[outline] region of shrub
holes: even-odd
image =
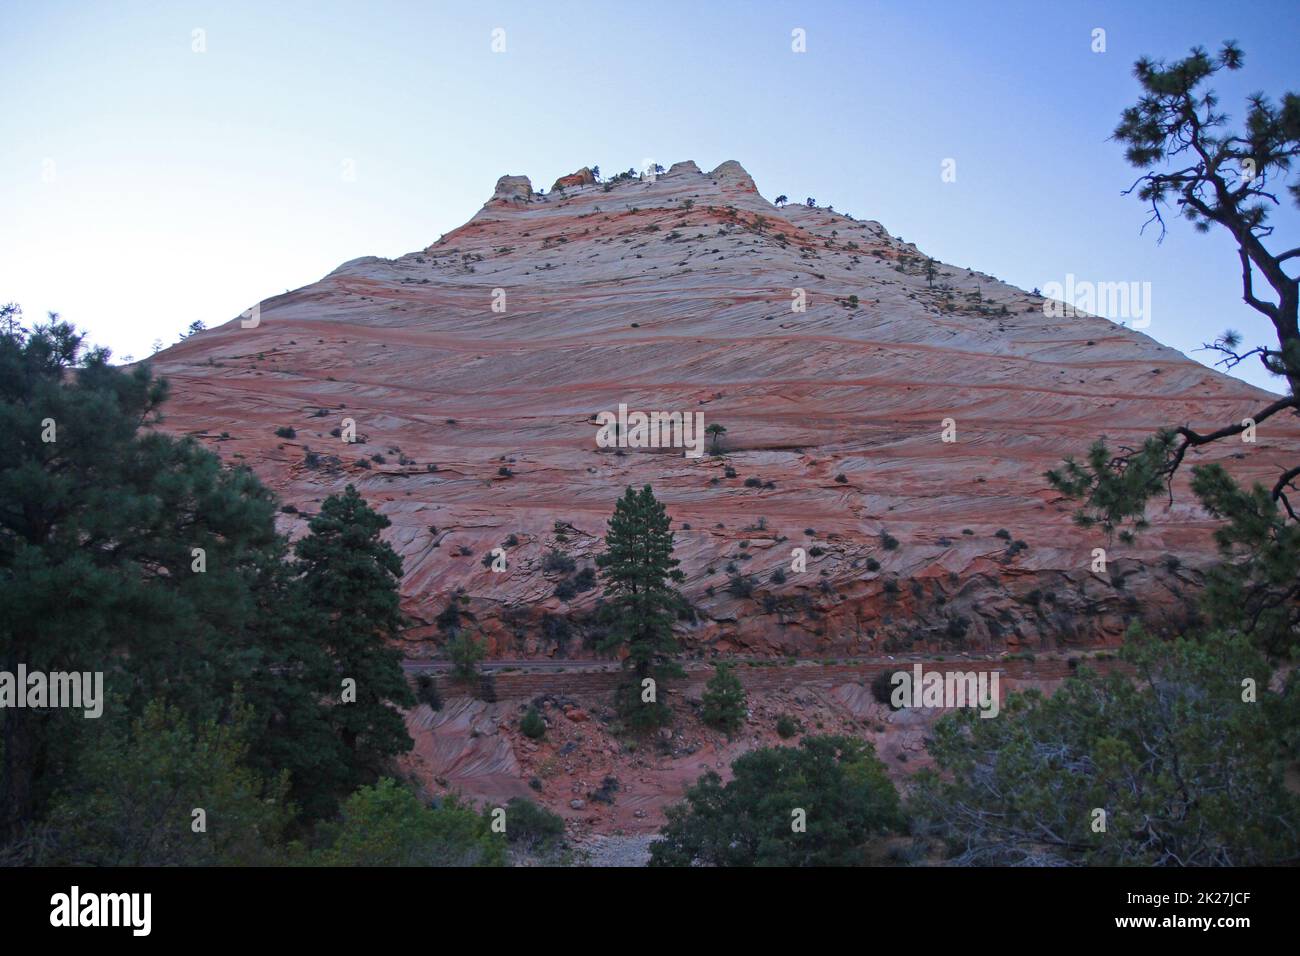
[[[486,655],[486,644],[466,633],[457,632],[447,642],[445,646],[452,664],[452,673],[457,679],[467,682],[475,680],[479,677],[478,664]]]
[[[416,677],[416,697],[420,702],[428,705],[432,710],[437,711],[441,709],[442,701],[436,680],[432,674],[422,673]]]
[[[892,697],[895,686],[892,679],[896,671],[885,670],[879,673],[872,681],[871,690],[873,698],[879,703],[889,706],[891,710],[897,710],[892,701]]]
[[[1011,541],[1011,534],[1007,529],[1003,528],[995,532],[995,536],[1004,540]]]
[[[749,577],[736,574],[729,578],[727,589],[732,596],[743,598],[748,598],[752,596],[754,587],[753,582]]]
[[[905,824],[897,793],[870,743],[843,737],[809,737],[797,747],[766,748],[745,754],[732,763],[733,779],[725,785],[712,769],[687,791],[684,803],[670,808],[661,839],[651,844],[651,866],[841,866],[866,863],[869,840]],[[791,808],[809,808],[806,833],[796,833],[791,826]]]
[[[566,574],[572,573],[576,568],[576,563],[573,558],[564,553],[557,550],[550,550],[544,558],[542,566],[544,572]]]
[[[542,738],[546,732],[546,724],[544,719],[537,709],[530,707],[520,722],[520,731],[529,738],[535,740]]]
[[[562,842],[564,835],[564,822],[561,817],[525,798],[513,797],[506,803],[506,840],[513,845],[519,845],[527,849],[549,849]]]
[[[718,663],[714,676],[707,683],[702,699],[702,718],[705,723],[731,735],[743,725],[747,714],[747,703],[744,689],[729,664]]]
[[[800,726],[797,720],[787,714],[783,714],[779,716],[776,725],[776,730],[779,736],[783,739],[788,739],[796,735],[800,731]]]
[[[339,823],[323,827],[325,847],[312,853],[313,861],[326,866],[493,866],[504,864],[505,841],[491,832],[489,819],[451,796],[434,807],[424,806],[412,792],[390,778],[383,778],[373,787],[361,787],[345,802]]]
[[[286,439],[294,439],[296,436],[296,430],[290,426],[284,426],[276,428],[275,433],[278,437]]]
[[[872,572],[876,572],[880,570],[881,566],[878,560],[871,558],[867,558],[866,565],[867,569]]]

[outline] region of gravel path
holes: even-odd
[[[655,834],[648,834],[628,836],[600,835],[596,834],[589,837],[576,847],[579,865],[595,867],[638,867],[645,866],[649,859],[649,845],[655,838]]]

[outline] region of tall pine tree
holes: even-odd
[[[681,669],[672,658],[677,648],[671,627],[682,600],[671,584],[685,579],[672,555],[673,537],[664,505],[657,500],[648,484],[639,493],[629,487],[609,520],[604,552],[596,558],[604,580],[605,609],[611,629],[599,646],[602,651],[625,651],[624,665],[630,672],[631,681],[620,688],[616,700],[620,713],[631,726],[640,728],[656,726],[668,721],[669,713],[662,700],[664,677],[681,676]]]
[[[391,756],[407,751],[413,744],[397,706],[412,707],[417,703],[401,668],[401,653],[387,643],[402,626],[398,587],[403,571],[401,558],[379,535],[391,522],[370,508],[354,486],[348,485],[342,495],[332,495],[323,502],[320,513],[309,522],[309,533],[294,546],[302,572],[300,585],[315,636],[331,655],[335,669],[335,705],[330,712],[336,732],[350,755],[354,778],[348,787],[375,782]],[[348,680],[355,681],[355,701],[347,698]]]

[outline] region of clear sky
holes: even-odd
[[[1243,94],[1300,88],[1300,3],[881,2],[519,2],[71,3],[4,0],[0,14],[0,301],[19,301],[31,320],[54,308],[122,356],[144,357],[156,338],[170,345],[195,318],[214,326],[268,296],[314,281],[346,260],[366,255],[395,256],[423,247],[473,215],[503,173],[530,175],[536,188],[589,163],[607,172],[693,158],[705,171],[726,159],[740,160],[769,199],[781,193],[875,220],[940,260],[979,269],[1027,289],[1066,279],[1151,282],[1151,336],[1188,353],[1229,326],[1271,343],[1268,323],[1243,305],[1233,246],[1227,235],[1202,236],[1180,221],[1159,246],[1138,200],[1119,194],[1136,176],[1109,137],[1121,110],[1138,96],[1131,62],[1141,54],[1170,58],[1236,38],[1246,52],[1246,69],[1217,83],[1229,113],[1240,117]],[[1276,216],[1278,250],[1300,244],[1300,217],[1290,208]],[[1273,388],[1263,370],[1251,364],[1241,376]],[[791,51],[793,29],[806,31],[806,53]],[[1106,30],[1106,52],[1092,52],[1094,27]],[[956,182],[941,181],[943,160],[956,160]],[[491,49],[495,28],[504,29],[505,52]]]

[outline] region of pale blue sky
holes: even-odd
[[[1300,88],[1300,2],[1270,3],[677,3],[71,3],[6,1],[0,11],[0,301],[17,300],[32,319],[54,308],[122,355],[145,356],[154,338],[170,344],[190,321],[224,322],[262,298],[314,281],[344,261],[364,255],[396,256],[420,248],[469,218],[490,195],[498,175],[527,174],[541,187],[587,163],[609,172],[655,162],[740,160],[766,196],[812,197],[858,217],[875,219],[938,259],[983,270],[1027,289],[1065,278],[1152,282],[1152,336],[1187,353],[1229,325],[1257,341],[1270,329],[1242,304],[1231,240],[1175,224],[1163,245],[1139,233],[1146,210],[1119,193],[1135,176],[1109,136],[1121,109],[1137,97],[1130,64],[1141,53],[1170,58],[1234,37],[1245,48],[1247,69],[1218,83],[1228,112],[1240,116],[1243,93]],[[1297,245],[1300,217],[1291,209],[1278,215],[1278,249]],[[791,29],[806,30],[807,53],[791,52]],[[1106,53],[1091,52],[1091,30],[1106,29]],[[940,163],[957,161],[957,182],[941,182]],[[491,52],[491,30],[505,29],[506,52]],[[192,52],[194,29],[206,32],[206,53]],[[1266,386],[1268,377],[1251,365],[1241,375]]]

